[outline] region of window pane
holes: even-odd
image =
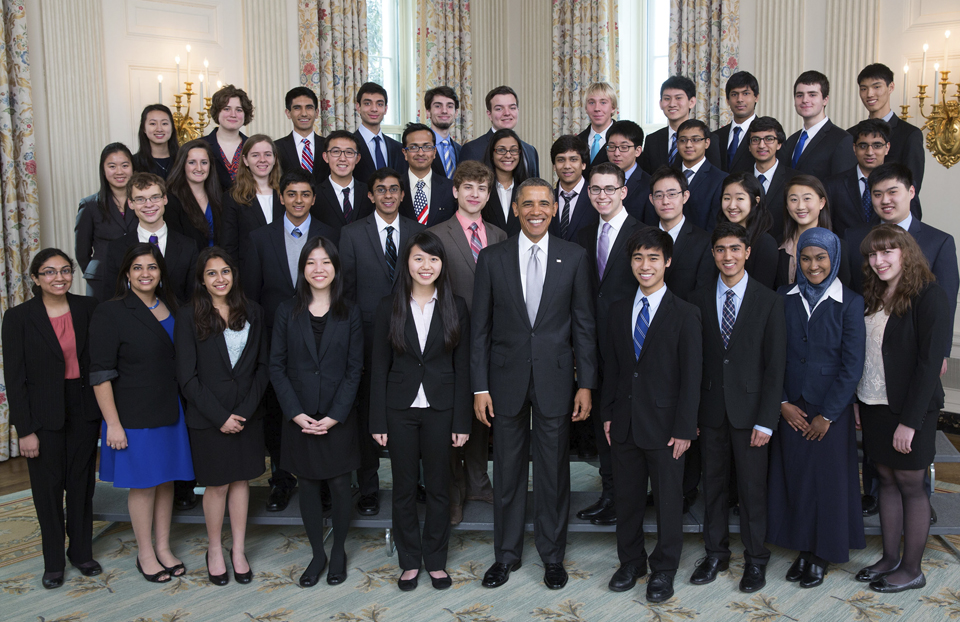
[[[659,109],[659,87],[668,76],[670,0],[644,0],[640,2],[619,2],[619,33],[644,33],[644,36],[622,36],[619,41],[620,49],[620,118],[633,120],[645,127],[664,125],[665,119]]]
[[[400,97],[398,19],[398,0],[367,0],[368,80],[381,85],[387,91],[388,109],[383,121],[384,125],[399,125],[401,102]]]

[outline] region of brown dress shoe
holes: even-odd
[[[450,523],[454,526],[458,525],[462,522],[463,518],[463,509],[461,505],[457,504],[452,504],[450,507]]]

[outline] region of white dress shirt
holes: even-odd
[[[322,158],[317,153],[317,147],[314,139],[315,133],[311,131],[308,136],[302,136],[295,131],[292,131],[292,136],[297,152],[298,160],[301,164],[302,168],[304,146],[303,142],[304,138],[310,146],[313,161],[315,166],[317,161]]]
[[[739,137],[739,142],[738,147],[739,149],[739,144],[743,144],[752,121],[756,118],[756,114],[754,114],[741,124],[739,124],[734,121],[732,123],[728,137],[728,142],[726,147],[728,150],[732,143],[735,132],[735,128],[739,127],[741,130]]]
[[[681,216],[680,221],[673,227],[669,230],[664,229],[662,221],[658,225],[661,231],[666,231],[670,235],[675,245],[679,234],[685,221],[685,216]]]
[[[267,224],[271,224],[273,217],[273,193],[269,194],[257,194],[256,196],[265,218]]]
[[[869,176],[863,172],[858,164],[857,168],[858,184],[861,197],[867,186],[865,179]]]
[[[389,165],[389,161],[387,156],[386,139],[382,131],[375,135],[370,130],[361,124],[358,129],[366,144],[373,160],[374,166],[376,166],[375,144],[374,137],[376,136],[380,136],[380,152],[383,157],[383,161]]]
[[[598,151],[598,155],[604,148],[606,141],[606,133],[614,122],[612,121],[603,129],[599,132],[594,131],[592,124],[587,143],[588,151],[592,148],[593,141],[595,140],[595,136],[599,135],[600,139],[599,143],[600,147],[600,151]]]
[[[502,186],[498,180],[496,183],[496,189],[504,214],[504,222],[509,221],[509,215],[512,209],[512,194],[514,183],[507,187]]]
[[[912,223],[913,218],[912,213],[908,212],[908,213],[905,219],[899,223],[895,223],[905,231],[909,232],[909,229]]]
[[[609,262],[609,254],[612,250],[618,235],[623,226],[628,215],[626,209],[621,206],[620,211],[608,221],[604,221],[601,217],[597,230],[597,247],[599,250],[599,241],[602,234],[604,223],[609,224],[610,228],[608,232],[608,244],[606,261]]]
[[[550,234],[545,235],[536,244],[529,239],[523,231],[519,237],[519,263],[521,283],[524,300],[526,300],[527,288],[526,276],[527,270],[527,265],[531,258],[531,248],[535,245],[541,249],[538,255],[541,265],[544,279],[548,268],[547,261]]]
[[[149,243],[149,237],[152,235],[156,235],[158,239],[157,245],[162,255],[166,257],[165,251],[166,247],[168,229],[165,223],[155,232],[148,231],[138,224],[137,228],[138,240],[143,243]]]
[[[392,223],[388,223],[380,216],[379,212],[374,211],[374,215],[382,252],[386,253],[386,238],[387,234],[386,229],[389,225],[393,227],[392,238],[395,246],[398,252],[398,258],[402,250],[399,245],[399,229],[400,219],[396,217]]]
[[[774,163],[768,170],[762,173],[760,173],[755,164],[753,172],[755,177],[759,178],[760,175],[763,175],[765,180],[762,184],[765,193],[768,192],[773,177],[779,165],[779,160],[775,158]]]
[[[843,303],[843,294],[842,296],[843,286],[837,277],[834,280],[824,293],[812,310],[807,300],[801,295],[800,297],[809,320],[813,311],[823,303],[826,299],[830,298],[841,304]],[[786,295],[796,295],[800,294],[800,290],[799,285],[795,285]]]
[[[694,175],[687,179],[688,183],[692,183],[693,180],[696,176],[706,159],[705,157],[702,157],[700,161],[693,165],[693,167],[687,167],[686,164],[682,164],[681,168],[684,175],[686,178],[685,172],[689,170],[693,171]]]
[[[802,131],[806,131],[807,135],[807,139],[804,144],[804,148],[801,152],[801,155],[809,145],[818,132],[822,129],[829,119],[830,118],[826,117],[809,129],[802,129]],[[790,155],[792,158],[792,152]],[[799,142],[799,136],[798,139]]]
[[[423,353],[429,332],[437,298],[436,291],[431,298],[422,309],[412,296],[410,300],[410,312],[416,328],[421,355]],[[421,383],[416,397],[410,407],[413,408],[429,408],[430,405],[425,394],[423,384]]]
[[[343,190],[349,188],[350,192],[348,193],[350,199],[351,205],[355,210],[358,200],[355,195],[355,179],[351,176],[350,183],[346,186],[341,186],[335,182],[332,177],[329,178],[332,187],[340,205],[341,211],[343,210],[343,202],[344,198],[343,194]]]
[[[581,176],[580,180],[572,192],[578,193],[570,201],[568,218],[572,222],[573,215],[580,198],[584,196],[585,190],[585,179]],[[562,215],[562,212],[565,201],[562,194],[566,192],[562,187],[558,187],[558,193],[557,197],[558,201],[558,211],[555,217],[558,222]]]
[[[654,317],[658,309],[667,290],[664,282],[658,290],[649,295],[645,295],[640,287],[638,286],[634,301],[631,320],[630,330],[630,334],[633,335],[637,320],[642,308],[642,299],[646,296],[648,304],[648,328],[653,322]]]

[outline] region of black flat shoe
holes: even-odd
[[[74,567],[80,571],[82,575],[88,577],[100,575],[102,572],[102,566],[95,560],[91,560],[80,564],[71,563]]]
[[[637,579],[646,575],[646,567],[641,567],[631,564],[622,564],[614,574],[608,584],[608,588],[612,591],[617,592],[622,592],[627,591],[635,587]]]
[[[139,561],[138,557],[135,564],[137,569],[143,576],[146,581],[153,583],[165,583],[172,580],[172,575],[165,569],[154,574],[149,575],[144,572]],[[166,576],[166,579],[162,579],[161,576]]]
[[[674,595],[673,578],[665,572],[654,572],[647,584],[646,593],[646,598],[648,602],[655,603],[660,603],[669,599]]]
[[[601,497],[593,504],[577,512],[577,518],[583,520],[589,520],[601,514],[606,510],[615,508],[615,503],[613,499],[610,499]]]
[[[550,589],[558,590],[564,587],[568,581],[568,574],[561,563],[544,563],[544,574],[543,583]]]
[[[802,578],[808,564],[808,560],[802,557],[798,557],[792,564],[785,577],[786,581],[791,582],[799,582]]]
[[[728,570],[730,562],[721,560],[717,557],[707,556],[697,566],[691,577],[690,582],[696,585],[702,585],[710,583],[714,581],[720,572]]]
[[[300,586],[306,588],[315,586],[319,582],[319,578],[327,564],[326,557],[320,564],[316,564],[316,568],[314,570],[315,560],[312,560],[299,579]]]
[[[821,566],[815,563],[809,562],[804,571],[803,576],[798,585],[802,588],[811,588],[816,587],[822,584],[827,570],[827,565]]]
[[[219,575],[214,575],[210,572],[209,568],[208,553],[205,553],[205,560],[207,567],[208,579],[210,583],[216,586],[226,586],[229,582],[229,572],[227,571]]]
[[[443,590],[450,588],[452,585],[452,580],[448,573],[445,577],[436,578],[430,575],[431,582],[434,589]]]
[[[899,567],[899,563],[893,568],[886,571],[879,571],[873,570],[868,567],[863,568],[856,574],[855,579],[860,582],[871,583],[876,581],[896,571]]]
[[[165,571],[171,575],[171,577],[179,577],[185,574],[186,570],[185,566],[182,562],[175,565],[171,567],[167,567],[158,560],[158,564],[159,563],[163,566]]]
[[[417,574],[411,579],[404,579],[400,578],[397,583],[398,587],[401,591],[412,591],[417,588],[418,584],[419,570]]]
[[[931,506],[931,511],[930,524],[932,525],[936,524],[938,519],[937,514],[935,509]]]
[[[249,568],[247,572],[243,573],[238,573],[234,566],[234,577],[237,583],[242,584],[249,584],[252,580],[253,575],[251,566],[250,568],[248,563]],[[233,552],[231,548],[229,551],[231,559],[231,565],[233,565]]]
[[[870,583],[869,587],[874,591],[881,593],[896,593],[914,589],[924,588],[926,584],[925,575],[921,572],[919,576],[912,580],[904,584],[893,584],[889,582],[886,576]]]
[[[862,517],[868,517],[876,515],[879,511],[879,506],[877,497],[870,495],[863,495],[861,499],[862,511]]]
[[[495,588],[500,586],[508,581],[510,573],[517,570],[521,567],[522,563],[520,560],[511,565],[500,562],[495,562],[485,573],[482,582],[482,587]]]
[[[199,497],[191,490],[189,493],[182,496],[175,497],[173,504],[174,510],[179,511],[188,511],[193,509],[199,504]]]
[[[368,495],[362,495],[358,500],[356,504],[356,509],[359,514],[365,516],[373,516],[379,514],[380,508],[380,504],[378,494],[372,494]]]
[[[266,503],[266,511],[275,512],[283,511],[288,506],[292,492],[292,491],[279,488],[280,487],[273,487]]]
[[[765,578],[765,566],[757,564],[747,563],[744,568],[744,573],[739,584],[740,591],[746,593],[752,593],[761,589],[766,585]]]
[[[347,577],[347,558],[344,554],[343,570],[335,571],[331,568],[327,575],[326,581],[328,585],[338,585],[343,583]]]
[[[42,577],[42,584],[45,589],[53,589],[61,587],[64,582],[64,574],[63,570],[58,572],[45,572]]]

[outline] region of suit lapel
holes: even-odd
[[[285,240],[284,236],[287,235],[282,220],[275,221],[273,229],[270,236],[279,262],[280,267],[284,275],[286,283],[292,288],[296,287],[290,274],[289,265],[287,258]]]
[[[816,147],[824,138],[833,126],[831,121],[827,120],[827,121],[816,134],[805,146],[798,163],[807,159],[809,154],[811,154]],[[792,156],[792,151],[790,155]]]
[[[559,280],[561,271],[563,267],[558,246],[555,239],[554,243],[550,245],[546,262],[544,269],[544,280],[534,328],[539,324],[549,307],[556,289],[556,285]]]
[[[476,263],[474,260],[472,251],[460,226],[458,217],[454,216],[446,221],[446,228],[444,232],[452,240],[454,245],[459,251],[464,261],[471,273],[475,273],[476,267]],[[490,240],[488,234],[488,246]]]
[[[233,367],[231,363],[225,340],[225,334],[222,332],[215,337],[217,349],[220,353],[225,365],[227,369],[232,371]]]
[[[513,238],[506,246],[506,252],[501,256],[502,268],[507,286],[511,291],[512,297],[516,303],[522,317],[527,326],[529,326],[529,320],[526,308],[521,279],[519,263],[519,251],[518,238]]]
[[[317,351],[316,342],[311,324],[311,314],[309,309],[305,309],[296,317],[296,322],[300,330],[305,345],[315,364],[319,367],[319,356]],[[329,332],[332,332],[331,317],[328,311],[328,318],[324,333],[321,339],[321,347]]]
[[[617,257],[623,257],[623,251],[636,226],[640,222],[628,215],[628,219],[624,223],[613,245],[609,251],[604,276],[601,282],[605,281],[612,271],[612,267],[617,263]],[[597,241],[595,236],[591,241],[593,248],[594,263],[596,263],[596,258],[597,252],[596,247]],[[602,228],[602,220],[599,224]]]
[[[123,299],[128,309],[132,310],[135,317],[150,330],[167,346],[173,349],[173,343],[165,329],[141,300],[135,294],[129,293]]]
[[[367,219],[367,225],[365,229],[367,233],[368,239],[372,247],[373,254],[377,259],[386,277],[390,279],[389,269],[386,263],[385,255],[380,242],[379,233],[375,217],[372,213]],[[400,248],[398,245],[398,256],[399,258]],[[397,236],[399,240],[399,230]]]
[[[671,320],[674,313],[674,302],[672,293],[668,290],[664,295],[656,314],[648,327],[643,346],[639,357],[636,362],[637,366],[649,349],[650,343],[656,339],[659,332],[663,330],[663,325]]]
[[[845,185],[849,195],[850,195],[851,205],[857,206],[856,212],[859,216],[858,221],[863,221],[863,216],[861,207],[862,203],[862,197],[859,191],[859,181],[857,173],[857,168],[853,168],[851,175],[847,179]]]
[[[741,328],[745,323],[744,318],[746,314],[751,313],[756,302],[756,298],[759,292],[757,288],[761,286],[752,279],[748,278],[746,290],[738,312],[736,316],[733,329],[728,342],[727,350],[732,349],[737,338],[745,329]]]
[[[88,332],[82,328],[89,326],[89,318],[85,308],[80,303],[80,299],[68,293],[67,298],[71,313],[75,333],[76,349],[78,356],[83,352],[86,342]]]
[[[30,300],[30,317],[32,322],[47,344],[52,352],[56,354],[60,360],[64,360],[62,349],[44,305],[40,296],[37,296]],[[82,331],[75,330],[78,339],[77,348],[77,352],[80,352],[79,336]],[[71,314],[74,308],[71,304]]]
[[[344,215],[343,210],[340,206],[339,200],[329,180],[327,180],[321,185],[320,190],[331,209],[335,214],[341,224],[344,225],[348,223]],[[356,202],[351,199],[352,204]]]

